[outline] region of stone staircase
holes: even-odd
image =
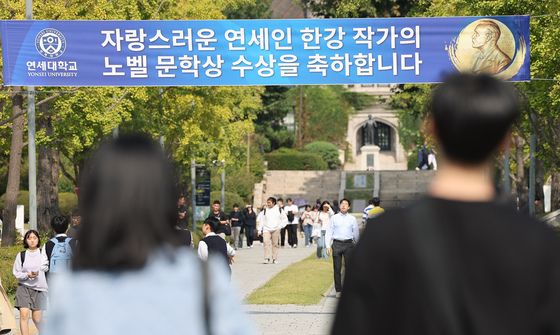
[[[292,171],[270,170],[265,173],[263,181],[255,185],[254,200],[254,205],[259,207],[264,204],[269,196],[297,199],[301,199],[299,202],[314,204],[317,198],[331,200],[338,199],[340,186],[340,171]]]
[[[435,173],[432,171],[382,171],[380,174],[379,197],[382,201],[382,206],[386,208],[404,207],[404,206],[425,194],[429,186],[429,184]]]
[[[314,204],[317,198],[331,200],[345,197],[352,201],[352,212],[360,212],[367,204],[368,200],[375,196],[380,197],[383,208],[392,208],[403,207],[408,203],[420,197],[425,193],[434,174],[434,171],[283,171],[271,170],[266,173],[262,182],[255,185],[254,194],[254,206],[260,207],[266,200],[270,196],[286,198],[290,197],[298,202]]]

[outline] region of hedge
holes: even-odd
[[[16,255],[21,251],[24,250],[22,245],[20,241],[18,241],[15,246],[7,247],[0,247],[0,276],[2,285],[9,297],[14,297],[17,287],[17,281],[13,275],[12,270]]]
[[[232,212],[233,204],[237,204],[240,206],[244,206],[245,204],[244,200],[238,194],[226,191],[225,194],[225,203],[221,205],[222,211],[224,211],[227,215],[231,210]],[[214,191],[212,192],[211,193],[211,204],[214,200],[218,200],[221,201],[221,191]]]
[[[318,154],[306,152],[300,152],[293,150],[284,150],[270,153],[266,155],[269,170],[327,170],[328,166],[324,159]]]
[[[320,155],[323,159],[328,165],[329,169],[333,170],[339,168],[341,164],[339,157],[338,147],[331,143],[323,141],[316,141],[305,145],[304,150],[307,152],[316,154]]]
[[[78,204],[78,200],[76,194],[72,192],[61,192],[58,194],[59,204],[59,208],[62,214],[66,215],[70,215],[73,209],[77,208]],[[18,196],[17,203],[25,206],[25,212],[27,216],[29,204],[29,192],[26,190],[20,190]],[[5,194],[0,197],[0,210],[4,209]]]

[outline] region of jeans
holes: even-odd
[[[246,226],[245,228],[245,232],[247,244],[247,246],[252,246],[253,244],[255,231],[255,227],[253,226]]]
[[[240,237],[240,235],[241,227],[239,226],[235,227],[232,227],[232,243],[234,246],[236,250],[238,246],[238,241]]]
[[[317,258],[320,258],[327,259],[325,244],[325,240],[326,230],[321,230],[321,236],[318,241],[317,248]]]
[[[305,239],[305,244],[306,246],[310,245],[311,235],[313,227],[312,225],[307,224],[303,226],[303,228]]]

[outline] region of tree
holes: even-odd
[[[252,131],[252,121],[259,106],[261,88],[171,88],[172,94],[163,94],[170,101],[163,101],[165,115],[161,121],[154,112],[163,108],[150,110],[144,106],[154,107],[154,103],[148,99],[160,95],[158,88],[128,88],[110,87],[105,88],[83,88],[75,89],[61,88],[37,89],[38,101],[48,100],[49,104],[39,108],[37,141],[39,154],[39,203],[52,214],[57,211],[56,199],[48,195],[56,194],[58,181],[57,165],[60,160],[71,164],[60,164],[61,172],[76,185],[85,158],[113,129],[119,127],[134,131],[146,131],[156,136],[163,135],[168,139],[170,155],[184,165],[195,157],[206,160],[210,154],[227,158],[233,147],[242,145],[244,136]],[[257,5],[255,0],[203,0],[195,2],[184,0],[175,1],[145,0],[132,1],[118,0],[85,1],[61,1],[47,0],[34,3],[35,19],[124,19],[224,19],[224,9],[238,7],[242,5]],[[20,0],[5,3],[0,9],[1,17],[9,19],[22,19],[25,2]],[[19,166],[17,170],[10,164],[7,200],[15,199],[14,185],[19,185]],[[16,117],[14,113],[8,122],[24,121],[22,109]],[[21,154],[21,147],[10,150],[10,154]],[[23,144],[23,131],[20,140],[15,142]],[[6,146],[5,142],[0,139],[0,146]],[[194,109],[190,108],[192,102],[196,105]],[[2,94],[8,90],[2,87]],[[5,221],[5,227],[12,224]],[[133,115],[137,119],[132,122]]]
[[[284,118],[291,112],[295,111],[296,106],[295,102],[288,94],[290,88],[286,86],[266,86],[262,95],[262,103],[263,107],[257,111],[255,122],[255,126],[256,132],[263,135],[266,139],[265,151],[269,152],[277,149],[281,147],[291,147],[294,142],[294,133],[284,125]]]
[[[10,153],[10,160],[8,174],[8,182],[6,190],[6,195],[3,218],[4,216],[2,235],[2,245],[5,246],[13,245],[15,242],[15,225],[17,201],[17,196],[19,191],[19,187],[21,167],[21,158],[23,143],[24,118],[19,117],[14,119],[12,126],[12,135]],[[12,118],[22,112],[23,108],[23,95],[19,92],[20,88],[15,87],[12,100]]]
[[[420,1],[414,0],[349,0],[345,1],[337,0],[309,0],[309,7],[313,13],[317,16],[328,18],[345,18],[382,17],[394,17],[405,16]]]
[[[271,6],[272,0],[261,0],[257,1],[248,1],[236,3],[229,6],[224,9],[224,15],[229,19],[270,19],[272,14],[271,10]]]
[[[516,136],[520,136],[524,141],[515,140],[522,147],[517,147],[517,177],[518,191],[526,187],[523,175],[519,175],[527,156],[521,153],[527,151],[527,145],[532,126],[529,114],[535,114],[535,126],[537,130],[538,143],[537,158],[542,161],[543,167],[553,179],[553,185],[558,185],[560,178],[560,154],[557,149],[560,144],[560,74],[558,70],[560,66],[560,28],[557,15],[560,10],[560,1],[549,1],[545,2],[532,0],[509,1],[505,0],[487,1],[448,0],[443,1],[422,2],[422,15],[427,16],[508,15],[517,15],[536,14],[543,15],[531,19],[531,33],[530,37],[531,49],[531,78],[546,78],[547,80],[535,80],[525,83],[518,83],[517,86],[525,101],[524,111],[521,119],[515,130]],[[560,192],[554,190],[553,204],[560,204]],[[418,97],[409,100],[414,105]],[[427,96],[427,91],[421,94]]]
[[[290,99],[296,102],[296,114],[300,109],[300,104],[303,103],[303,114],[298,125],[302,134],[300,145],[302,147],[314,141],[324,141],[332,143],[340,147],[344,147],[346,137],[349,118],[355,110],[364,108],[373,102],[373,97],[366,94],[350,92],[342,86],[335,85],[329,86],[307,86],[300,88],[294,88],[290,90]]]

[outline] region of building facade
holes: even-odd
[[[350,147],[345,158],[344,170],[350,171],[369,170],[398,171],[407,169],[407,154],[400,142],[398,130],[398,119],[396,113],[386,102],[392,94],[390,85],[374,84],[370,85],[346,85],[350,91],[370,94],[379,97],[378,101],[373,105],[350,116],[346,140]]]

